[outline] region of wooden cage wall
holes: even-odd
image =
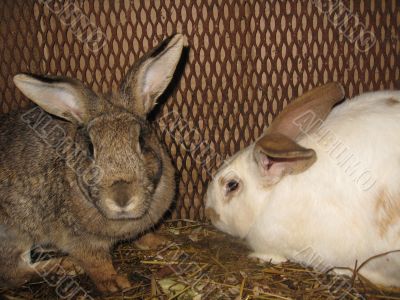
[[[0,4],[0,112],[5,113],[28,105],[29,101],[16,90],[11,78],[17,73],[25,72],[71,76],[79,79],[97,92],[105,92],[115,88],[131,64],[149,49],[174,32],[182,32],[187,36],[190,49],[187,53],[187,59],[176,87],[160,109],[157,116],[161,136],[165,141],[179,174],[179,191],[174,218],[204,219],[204,207],[202,199],[212,175],[225,158],[248,145],[258,137],[282,108],[296,96],[311,88],[330,81],[340,81],[345,87],[347,97],[364,91],[400,88],[400,2],[396,0],[362,0],[340,1],[304,0],[298,1],[246,0],[159,0],[151,1],[129,0],[114,1],[110,0],[49,1],[39,0],[2,0]]]

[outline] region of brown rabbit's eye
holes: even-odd
[[[139,136],[139,145],[141,150],[145,152],[146,150],[146,144],[145,140],[147,133],[147,131],[145,127],[141,127],[140,129]]]
[[[86,128],[82,127],[81,129],[80,127],[81,136],[80,134],[83,143],[81,147],[86,148],[86,151],[88,158],[93,159],[94,159],[94,147],[91,140],[89,133],[88,133]]]
[[[145,146],[145,143],[142,131],[139,136],[139,145],[142,150]]]
[[[88,155],[90,158],[94,158],[94,147],[90,139],[90,137],[87,142],[88,143],[87,145],[88,149],[87,147],[88,151]]]
[[[227,182],[226,187],[226,191],[227,193],[232,192],[238,189],[239,185],[239,182],[235,180],[231,180]]]

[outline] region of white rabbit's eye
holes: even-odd
[[[226,183],[226,192],[229,193],[234,191],[238,189],[239,187],[239,182],[235,180],[231,180]]]

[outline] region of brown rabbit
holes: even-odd
[[[155,225],[169,208],[175,193],[174,171],[170,159],[146,117],[156,104],[156,100],[168,86],[180,59],[184,43],[184,37],[178,34],[166,40],[138,61],[128,73],[117,92],[99,96],[77,80],[63,77],[44,77],[33,75],[21,74],[14,76],[14,83],[23,93],[39,106],[24,112],[10,114],[0,117],[0,287],[9,287],[25,283],[45,262],[32,263],[24,255],[35,245],[51,245],[68,254],[70,260],[85,270],[101,292],[113,292],[131,286],[126,276],[118,275],[112,264],[110,249],[117,241],[134,238]],[[49,269],[60,260],[54,259],[53,263],[46,262]]]

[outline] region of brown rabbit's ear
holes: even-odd
[[[316,154],[314,150],[305,148],[296,143],[295,141],[284,135],[279,133],[268,133],[257,141],[254,148],[254,157],[260,169],[261,173],[267,184],[276,184],[283,176],[291,174],[298,174],[308,169],[316,160]]]
[[[133,100],[134,109],[136,113],[144,115],[150,112],[155,105],[158,97],[162,94],[169,84],[174,74],[177,65],[181,57],[185,39],[182,34],[177,34],[165,40],[159,45],[137,62],[128,73],[121,85],[120,90],[122,94]]]
[[[302,133],[301,126],[295,121],[303,116],[311,114],[314,120],[325,120],[325,119],[331,110],[333,106],[344,98],[344,90],[341,84],[334,82],[312,89],[296,99],[285,107],[281,113],[277,116],[267,130],[268,133],[281,133],[295,140]],[[313,128],[307,128],[310,130]]]
[[[19,74],[14,76],[13,80],[18,89],[26,96],[49,113],[78,124],[86,123],[88,120],[90,98],[95,96],[93,92],[84,86],[79,81],[68,78],[60,77],[48,77],[25,74]]]

